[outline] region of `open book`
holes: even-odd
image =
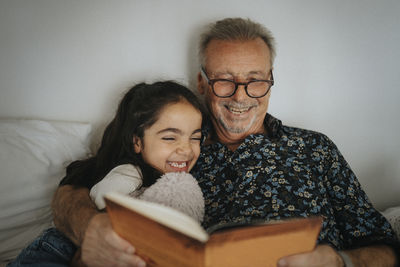
[[[117,193],[110,193],[105,196],[106,205],[114,230],[122,237],[134,245],[136,249],[136,253],[146,261],[148,266],[174,267],[179,266],[197,267],[208,266],[224,267],[245,266],[276,266],[277,261],[283,256],[305,252],[313,250],[321,227],[322,219],[319,217],[296,219],[235,227],[230,226],[226,229],[220,229],[211,233],[207,233],[196,220],[178,211],[158,204],[136,199]]]

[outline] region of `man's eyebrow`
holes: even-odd
[[[230,71],[225,71],[223,72],[217,72],[213,73],[213,76],[217,77],[223,75],[228,75],[234,77],[235,77],[238,75]],[[245,74],[246,76],[257,75],[263,75],[267,74],[263,71],[259,70],[260,71],[251,71]]]
[[[267,74],[265,72],[261,71],[252,71],[248,73],[248,75],[261,74]]]

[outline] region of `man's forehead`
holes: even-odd
[[[241,51],[246,48],[245,47],[250,45],[254,46],[258,46],[261,49],[265,50],[266,54],[267,52],[270,57],[270,49],[269,49],[267,44],[260,38],[255,38],[257,39],[243,40],[228,40],[212,39],[207,45],[206,50],[205,48],[206,55],[213,52],[215,50],[221,51],[219,50],[228,51],[234,53],[241,53]]]
[[[215,74],[224,73],[231,73],[237,71],[239,65],[246,73],[253,72],[254,75],[258,72],[265,72],[265,70],[270,68],[270,52],[268,47],[262,39],[258,38],[259,39],[245,41],[235,40],[231,41],[227,40],[212,40],[207,47],[205,55],[205,67],[208,72],[212,70]]]

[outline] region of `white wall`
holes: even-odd
[[[400,23],[398,19],[400,12],[400,2],[396,0],[341,0],[233,1],[229,0],[211,1],[102,0],[93,1],[41,0],[0,0],[0,117],[21,117],[92,122],[100,134],[108,120],[112,117],[121,93],[138,81],[154,81],[158,79],[174,79],[193,86],[197,67],[195,56],[198,33],[205,24],[213,20],[229,16],[249,17],[269,27],[275,35],[279,48],[274,72],[276,83],[272,92],[270,112],[286,124],[321,131],[333,139],[352,167],[364,188],[379,209],[400,204],[400,143],[397,136],[400,131],[399,111],[400,91]]]

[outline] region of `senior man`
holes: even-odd
[[[221,20],[215,23],[202,35],[200,49],[201,68],[198,77],[198,91],[205,96],[206,104],[210,112],[210,125],[200,158],[193,172],[202,188],[206,202],[205,227],[235,221],[265,220],[320,215],[325,219],[315,251],[281,258],[277,266],[394,266],[396,262],[395,249],[398,242],[389,224],[371,205],[353,173],[336,147],[327,137],[319,133],[285,126],[278,120],[267,113],[271,87],[274,83],[273,72],[273,62],[275,54],[274,41],[269,31],[259,24],[248,20],[238,18]],[[134,244],[130,244],[121,238],[113,231],[107,214],[98,212],[90,199],[88,188],[75,187],[67,175],[58,189],[53,200],[54,220],[58,229],[77,245],[81,247],[81,260],[89,266],[144,266],[144,261],[135,255]],[[69,251],[68,257],[74,249],[59,232],[53,231],[51,240]],[[86,179],[82,173],[80,179]]]
[[[197,164],[192,172],[198,179],[205,197],[206,208],[205,227],[235,221],[265,220],[320,215],[325,219],[318,241],[318,245],[313,252],[282,258],[277,266],[370,266],[394,266],[396,259],[394,249],[398,244],[388,222],[374,209],[350,168],[336,146],[324,135],[316,132],[285,126],[277,119],[267,113],[271,89],[274,83],[273,74],[273,63],[275,54],[274,41],[269,31],[261,25],[248,20],[238,18],[218,21],[201,38],[199,55],[202,66],[198,78],[198,91],[205,96],[206,104],[210,112],[212,127]]]

